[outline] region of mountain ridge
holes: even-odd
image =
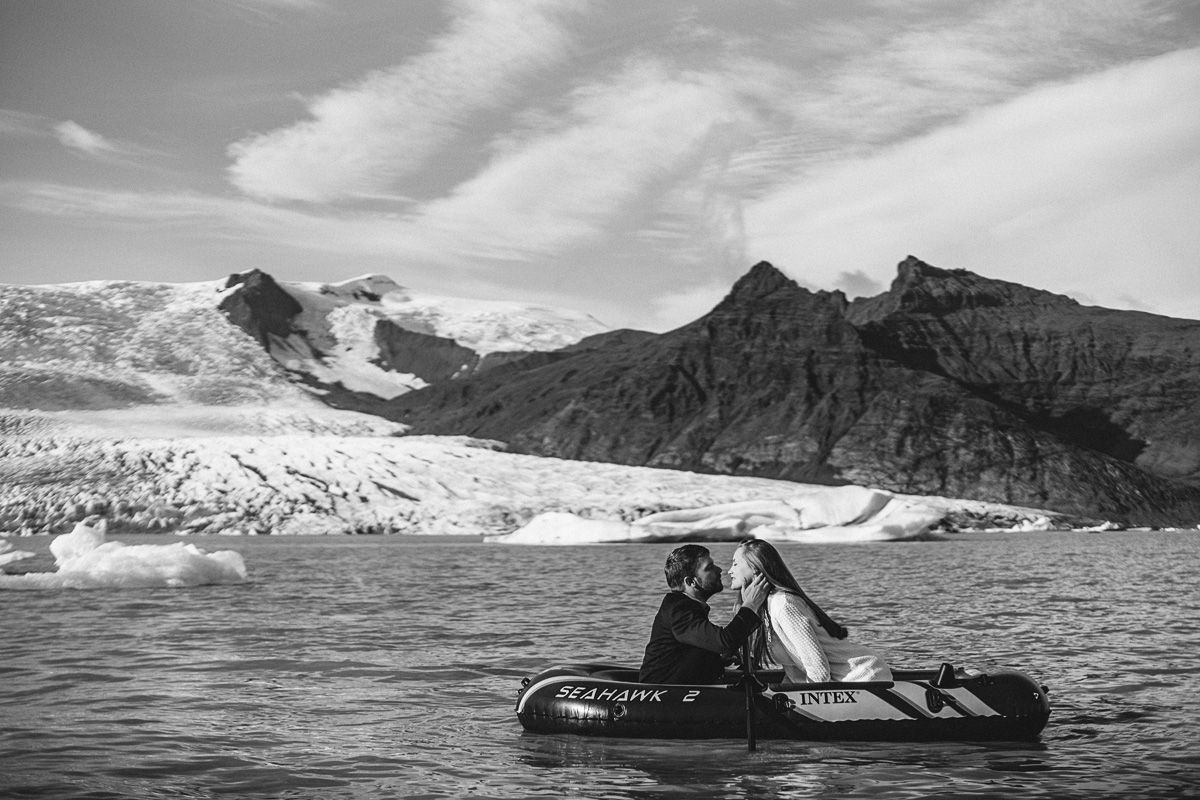
[[[755,263],[708,313],[669,332],[609,330],[584,315],[516,303],[484,303],[422,296],[379,274],[333,284],[282,283],[257,269],[208,283],[182,285],[100,282],[58,287],[0,287],[0,430],[37,429],[33,416],[84,410],[97,426],[138,410],[181,403],[226,410],[214,415],[159,411],[165,430],[191,414],[204,429],[230,421],[236,430],[378,431],[467,436],[502,442],[516,453],[826,484],[851,483],[910,494],[960,497],[1127,522],[1193,524],[1200,518],[1200,322],[1081,305],[1069,297],[956,269],[941,269],[909,255],[886,293],[848,301],[843,293],[807,289],[767,262]],[[368,412],[370,417],[322,418],[321,408]],[[260,423],[252,419],[271,404],[287,410]]]
[[[765,262],[756,264],[706,316],[629,348],[601,346],[489,379],[487,375],[422,389],[387,402],[383,414],[423,433],[454,433],[503,440],[518,451],[552,456],[824,483],[858,483],[904,492],[950,495],[1135,519],[1192,514],[1200,508],[1200,366],[1200,323],[1083,306],[1068,297],[959,270],[944,270],[909,256],[888,293],[849,304],[840,292],[811,292]],[[1165,382],[1175,380],[1183,389],[1176,399],[1163,399]],[[1169,329],[1176,342],[1168,347],[1162,329]],[[1169,357],[1150,363],[1164,346]],[[1086,333],[1079,351],[1072,338]]]

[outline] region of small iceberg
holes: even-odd
[[[246,568],[240,553],[228,550],[209,553],[192,544],[176,543],[165,545],[128,545],[115,541],[106,541],[107,522],[102,519],[97,523],[79,522],[70,533],[61,535],[51,541],[50,548],[57,568],[55,572],[32,572],[19,575],[0,575],[0,588],[17,589],[187,587],[203,585],[240,583],[246,580]]]
[[[562,511],[536,515],[528,524],[509,534],[485,537],[485,541],[506,544],[539,544],[554,545],[611,543],[724,542],[758,538],[779,542],[825,543],[895,541],[923,537],[944,516],[943,512],[880,490],[854,486],[818,488],[789,498],[735,502],[652,514],[631,522],[586,519]]]
[[[13,549],[13,545],[8,540],[0,540],[0,566],[36,556],[34,552]]]

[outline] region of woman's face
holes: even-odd
[[[738,548],[734,553],[729,571],[731,582],[731,588],[739,589],[751,582],[755,576],[756,571],[746,560],[743,548]]]

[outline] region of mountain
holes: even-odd
[[[95,411],[125,408],[136,405],[181,404],[216,406],[278,402],[312,403],[312,398],[293,384],[255,344],[227,322],[217,308],[222,292],[219,283],[159,284],[116,281],[58,285],[0,286],[0,408],[42,411]]]
[[[404,529],[403,516],[428,529],[443,483],[394,495],[388,487],[420,484],[421,459],[394,470],[383,457],[369,471],[392,474],[382,486],[355,475],[362,453],[406,432],[475,437],[526,454],[757,479],[878,487],[907,495],[950,497],[1130,524],[1197,524],[1200,507],[1200,322],[1083,306],[1069,298],[959,270],[938,269],[910,256],[887,293],[850,302],[839,292],[809,292],[767,263],[755,265],[710,313],[670,333],[610,330],[585,315],[538,306],[419,295],[380,275],[332,284],[279,282],[257,270],[195,285],[99,281],[55,286],[0,286],[0,527],[34,531],[70,522],[99,501],[141,525],[203,522],[214,530],[235,518],[248,529],[291,530],[287,519],[327,518],[333,529]],[[490,489],[471,500],[473,519],[521,520],[553,507],[557,486],[526,508]],[[724,496],[749,497],[739,483]],[[447,442],[451,466],[462,449]],[[391,523],[370,510],[387,507]]]
[[[402,287],[386,276],[370,275],[335,284],[277,282],[264,272],[254,270],[230,276],[225,285],[229,292],[219,306],[228,319],[259,342],[267,352],[295,378],[316,390],[329,405],[378,413],[381,402],[411,390],[482,371],[532,352],[555,350],[607,329],[588,315],[567,310],[514,302],[473,300],[423,294]]]
[[[1200,322],[1082,306],[1068,298],[958,270],[942,270],[909,256],[888,293],[849,303],[841,293],[808,292],[766,262],[754,266],[709,314],[668,334],[593,337],[548,358],[523,359],[498,370],[412,392],[389,401],[381,412],[421,433],[453,433],[502,440],[518,451],[550,456],[834,484],[851,483],[910,493],[965,497],[1131,520],[1197,522],[1200,503]]]
[[[849,314],[870,346],[883,354],[926,371],[946,376],[992,403],[1009,410],[1071,445],[1113,456],[1154,475],[1200,485],[1200,322],[1142,313],[1083,306],[1069,298],[1000,281],[989,280],[963,270],[940,270],[911,258],[900,265],[898,277],[887,294],[854,305]]]
[[[252,415],[277,418],[283,409],[311,418],[300,429],[345,429],[347,417],[331,418],[328,407],[371,410],[378,402],[410,389],[488,368],[529,352],[559,348],[606,329],[584,314],[526,304],[474,301],[415,293],[382,276],[367,276],[338,284],[280,283],[256,269],[220,281],[179,284],[109,281],[37,286],[0,286],[0,432],[40,412],[83,412],[96,421],[136,408],[143,422],[150,416],[178,421],[181,414],[219,417],[218,429],[229,422],[236,409],[255,409]],[[397,429],[375,417],[349,426]]]

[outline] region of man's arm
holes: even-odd
[[[674,637],[680,642],[716,653],[723,653],[735,649],[758,625],[760,621],[758,614],[746,607],[742,607],[729,623],[723,628],[709,621],[701,605],[689,600],[686,606],[680,602],[669,610],[668,625]]]

